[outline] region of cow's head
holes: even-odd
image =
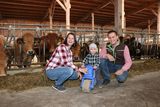
[[[49,33],[45,36],[42,36],[41,39],[41,45],[44,45],[45,43],[46,50],[47,48],[50,53],[52,53],[59,44],[63,41],[63,37],[59,36],[55,33]]]
[[[0,47],[4,47],[4,45],[5,39],[3,35],[0,35]]]
[[[64,42],[64,37],[63,39],[62,35],[59,35],[57,39],[57,46]]]
[[[27,33],[23,35],[24,49],[24,50],[27,54],[28,55],[33,55],[34,53],[33,47],[34,45],[34,37],[31,33]]]
[[[39,47],[40,46],[41,38],[37,37],[35,38],[34,39],[34,47]]]
[[[80,58],[80,54],[81,50],[80,52],[81,47],[80,44],[77,43],[74,47],[71,48],[71,50],[73,54],[73,60],[79,60]]]
[[[23,46],[23,52],[27,54],[28,55],[33,55],[34,53],[33,47],[34,45],[34,36],[30,33],[26,33],[21,37],[23,38],[16,42],[19,42],[20,45],[22,42]]]

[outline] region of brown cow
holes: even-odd
[[[7,63],[7,59],[8,59],[6,54],[5,51],[4,44],[5,46],[5,39],[3,35],[0,35],[0,76],[6,76],[6,71]]]
[[[80,59],[81,54],[80,56],[81,52],[80,54],[81,50],[80,52],[81,47],[80,44],[77,43],[75,47],[71,48],[72,54],[73,52],[73,60],[75,61],[76,60],[80,60]]]
[[[89,53],[89,45],[87,43],[83,43],[83,45],[80,50],[80,58],[83,60]]]
[[[34,43],[34,36],[30,33],[26,33],[21,37],[23,38],[19,38],[16,40],[15,47],[15,57],[17,58],[15,58],[18,65],[18,67],[22,67],[23,66],[25,67],[30,65],[32,60],[34,56],[34,52],[35,53],[33,49]]]
[[[39,59],[40,57],[40,62],[43,62],[49,59],[52,53],[59,44],[63,42],[63,37],[61,36],[59,36],[55,33],[49,33],[45,36],[43,36],[42,35],[40,44],[41,48],[40,56]]]

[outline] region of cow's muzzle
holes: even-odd
[[[34,51],[33,50],[29,50],[28,52],[27,50],[27,55],[32,55],[30,56],[34,55]]]

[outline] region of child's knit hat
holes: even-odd
[[[97,45],[94,43],[92,43],[89,45],[89,49],[94,48],[98,49],[97,48]]]

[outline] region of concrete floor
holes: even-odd
[[[70,88],[67,88],[66,92],[62,93],[58,92],[50,87],[38,87],[33,89],[17,92],[12,92],[5,90],[1,90],[0,93],[0,107],[160,107],[160,72],[153,72],[151,73],[145,73],[147,74],[137,76],[133,78],[129,78],[126,82],[122,87],[118,87],[116,81],[114,80],[107,86],[100,89],[99,88],[95,88],[92,92],[88,93],[82,93],[79,87]]]

